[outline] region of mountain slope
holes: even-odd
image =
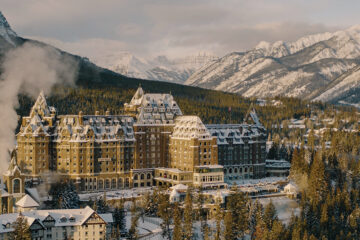
[[[215,56],[205,53],[187,57],[174,59],[169,59],[165,56],[159,56],[149,60],[137,57],[127,52],[121,52],[96,58],[94,63],[126,76],[138,78],[157,80],[178,83],[184,83],[187,78],[199,68],[205,64],[214,60],[217,59]]]
[[[247,52],[231,53],[216,61],[208,64],[197,71],[184,83],[184,84],[242,94],[243,96],[250,97],[256,96],[263,97],[270,97],[278,95],[298,97],[311,99],[316,97],[320,94],[319,89],[323,89],[332,82],[343,74],[357,66],[360,62],[360,27],[356,26],[346,30],[333,33],[327,33],[308,36],[300,39],[294,42],[288,43],[280,41],[273,44],[262,42],[258,44],[255,48]]]

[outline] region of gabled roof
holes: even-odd
[[[24,208],[28,208],[39,207],[39,204],[32,198],[27,194],[25,196],[21,198],[17,203],[16,201],[16,206]]]
[[[198,116],[179,116],[175,119],[175,123],[174,130],[172,136],[172,137],[179,138],[184,138],[188,139],[192,138],[207,139],[211,138],[211,134],[210,133],[201,120]]]

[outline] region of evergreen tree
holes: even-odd
[[[188,187],[188,188],[185,199],[184,216],[184,238],[187,240],[188,240],[192,239],[193,235],[193,213],[192,196],[192,192],[191,187]]]
[[[272,227],[270,231],[268,231],[267,238],[269,240],[278,240],[285,239],[284,236],[284,227],[282,223],[278,220],[274,220],[276,221],[273,221]]]
[[[237,239],[236,238],[233,230],[234,228],[233,224],[232,213],[230,211],[226,211],[224,221],[224,228],[225,226],[224,233],[224,239],[229,240]]]
[[[205,235],[208,234],[209,227],[207,223],[207,212],[203,205],[205,202],[205,197],[202,191],[202,190],[201,186],[198,191],[197,204],[197,216],[200,223],[201,232],[204,240],[206,238]]]
[[[60,208],[61,209],[74,209],[79,208],[80,204],[80,200],[78,195],[74,184],[70,181],[68,182],[58,182],[51,185],[49,192],[49,196],[51,196],[53,200],[52,203],[53,201],[52,207],[56,209]]]
[[[171,240],[171,233],[170,228],[172,212],[171,213],[171,208],[168,195],[161,193],[159,196],[159,202],[158,215],[162,220],[161,224],[160,224],[162,231],[162,235],[164,239],[165,237],[169,240]]]
[[[137,199],[133,199],[131,209],[131,226],[129,230],[129,238],[130,240],[134,240],[138,239],[138,231],[137,229],[138,225],[139,215],[137,211],[136,200]]]
[[[31,240],[31,233],[26,218],[20,213],[13,226],[14,230],[11,235],[11,239],[16,240]]]
[[[144,196],[143,202],[144,214],[147,216],[156,216],[156,215],[158,211],[158,207],[159,201],[158,203],[159,195],[159,189],[157,188],[155,188],[151,195],[148,191]]]
[[[219,202],[216,206],[215,218],[216,224],[216,229],[215,238],[213,239],[217,240],[220,240],[221,238],[221,223],[223,216],[223,215]]]
[[[259,201],[257,200],[251,204],[250,207],[249,212],[248,225],[250,233],[250,236],[253,237],[256,230],[257,223],[259,219],[262,220],[263,218],[263,207]]]
[[[308,195],[311,201],[314,205],[318,205],[318,203],[324,199],[327,189],[327,183],[326,179],[324,162],[319,153],[317,153],[314,158],[311,168],[309,179],[309,184]]]
[[[173,236],[173,240],[182,240],[183,233],[182,232],[182,226],[181,219],[182,221],[180,209],[178,203],[175,203],[174,206],[174,223]]]
[[[269,205],[268,203],[264,211],[264,219],[263,217],[266,226],[268,230],[271,230],[274,221],[278,220],[276,210],[274,204],[273,205],[272,200],[270,200]]]
[[[234,193],[231,194],[228,198],[227,210],[229,210],[230,211],[232,215],[233,225],[234,236],[237,238],[242,238],[244,234],[244,233],[248,228],[248,200],[245,195],[236,188]]]
[[[114,226],[120,233],[125,231],[126,227],[126,223],[125,214],[124,204],[122,203],[121,202],[119,207],[118,205],[114,210],[113,216],[114,222]],[[118,232],[117,236],[119,234]]]
[[[104,192],[104,195],[96,200],[95,202],[95,206],[97,213],[105,213],[109,212],[109,206],[107,205],[106,198],[106,192]]]

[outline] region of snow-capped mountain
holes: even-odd
[[[0,51],[3,52],[4,50],[5,49],[11,46],[15,46],[17,44],[18,38],[17,34],[12,30],[8,22],[0,10]]]
[[[269,97],[279,95],[290,96],[313,99],[315,98],[327,101],[331,101],[334,99],[319,96],[322,92],[337,81],[344,74],[358,68],[360,61],[360,26],[355,26],[343,31],[319,34],[303,37],[294,42],[287,42],[279,41],[272,44],[265,42],[261,42],[254,48],[246,52],[233,52],[213,62],[207,64],[195,72],[184,84],[231,92],[238,93],[248,97],[256,96],[263,97]],[[343,87],[338,90],[346,91],[347,87]],[[354,83],[352,86],[360,86]]]
[[[146,59],[137,57],[127,52],[121,52],[96,58],[94,62],[100,66],[104,67],[121,74],[131,77],[139,78],[172,82],[177,83],[183,83],[198,69],[204,65],[218,59],[214,55],[206,53],[200,53],[196,55],[182,58],[170,59],[165,56],[161,56],[151,59]]]

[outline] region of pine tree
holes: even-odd
[[[236,188],[234,193],[229,196],[228,200],[227,209],[231,212],[233,221],[233,226],[234,236],[237,238],[242,238],[244,234],[244,233],[248,228],[248,200],[246,196]]]
[[[276,221],[273,221],[272,227],[270,231],[268,231],[267,238],[269,240],[277,240],[284,239],[284,227],[282,223],[278,220],[274,220]]]
[[[276,210],[274,204],[273,205],[272,200],[270,200],[269,205],[268,203],[264,211],[264,221],[268,230],[271,230],[274,221],[278,220]]]
[[[104,194],[105,195],[96,200],[96,208],[95,206],[97,213],[105,213],[109,212],[109,206],[107,204],[106,199],[106,195]]]
[[[173,236],[173,240],[182,240],[182,226],[181,219],[182,221],[180,209],[178,203],[175,203],[174,206],[174,223]]]
[[[257,200],[254,202],[253,202],[250,206],[248,222],[249,232],[250,230],[250,236],[253,237],[256,230],[257,223],[259,219],[263,219],[263,207],[259,201]]]
[[[159,196],[159,202],[158,215],[162,220],[161,224],[160,224],[162,231],[162,235],[164,239],[165,237],[169,240],[171,240],[171,233],[170,228],[172,212],[171,213],[171,208],[168,195],[161,193]]]
[[[137,211],[136,201],[137,200],[133,199],[131,209],[131,226],[129,230],[129,238],[130,240],[134,240],[138,239],[138,231],[137,229],[138,225],[139,215]]]
[[[118,205],[114,210],[113,216],[114,222],[114,226],[118,231],[117,235],[122,232],[124,232],[126,228],[126,224],[125,213],[124,204],[122,203],[121,202],[119,207]]]
[[[228,210],[225,214],[224,223],[225,230],[224,231],[224,239],[229,240],[231,240],[236,239],[234,235],[235,235],[233,229],[234,228],[233,224],[232,213],[229,211]]]
[[[223,214],[221,208],[219,204],[217,204],[216,207],[215,217],[216,225],[216,229],[215,238],[213,239],[217,240],[220,240],[221,238],[221,223],[223,216]]]
[[[202,190],[201,186],[198,191],[197,203],[197,216],[200,223],[201,232],[203,236],[203,239],[207,238],[206,237],[205,235],[209,233],[207,232],[209,227],[207,221],[207,214],[206,210],[203,206],[203,205],[205,202],[205,197],[202,191]]]
[[[193,214],[192,195],[192,191],[190,187],[188,187],[188,188],[185,199],[184,218],[184,236],[186,240],[188,240],[192,239],[193,235]]]
[[[327,183],[325,173],[325,168],[324,163],[319,153],[317,153],[314,158],[311,168],[309,179],[309,184],[308,195],[311,201],[314,205],[316,205],[324,199],[327,189]]]
[[[31,234],[29,226],[25,217],[20,213],[14,224],[14,230],[11,235],[11,239],[16,240],[31,240]]]

